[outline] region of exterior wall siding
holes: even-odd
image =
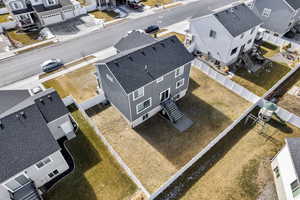
[[[61,127],[61,125],[65,123],[65,122],[69,122],[71,123],[69,116],[69,114],[65,114],[67,115],[64,115],[57,119],[47,124],[50,130],[50,131],[55,139],[57,140],[67,135],[69,133],[65,133]]]
[[[170,88],[170,97],[174,97],[175,95],[188,88],[189,79],[189,75],[191,66],[191,63],[186,63],[184,69],[184,73],[180,76],[175,78],[175,71],[173,71],[165,75],[163,81],[157,83],[156,80],[144,86],[144,96],[136,100],[133,100],[133,93],[130,93],[129,97],[130,101],[132,117],[132,121],[134,121],[138,119],[153,109],[157,108],[160,104],[160,93]],[[152,103],[150,107],[141,112],[142,113],[137,114],[137,111],[136,106],[140,103],[152,97]],[[184,84],[180,88],[176,89],[176,82],[184,78]]]
[[[98,75],[100,75],[99,79],[101,83],[100,88],[102,88],[105,94],[106,99],[110,101],[115,107],[117,107],[120,112],[130,121],[131,121],[131,117],[130,113],[128,96],[127,95],[115,78],[105,65],[97,65]],[[108,74],[113,80],[113,82],[107,79],[106,75]]]
[[[69,168],[67,163],[64,158],[60,152],[61,151],[57,151],[49,156],[51,160],[51,162],[39,169],[35,166],[36,165],[31,166],[18,174],[15,176],[25,173],[25,175],[29,178],[35,182],[36,187],[40,187],[55,177],[51,178],[47,175],[55,170],[58,170],[60,175],[61,174]],[[8,190],[2,184],[6,182],[6,181],[0,184],[0,199],[2,200],[10,199]]]

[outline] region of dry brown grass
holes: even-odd
[[[48,76],[64,70],[75,66],[84,62],[86,62],[95,58],[97,57],[93,56],[87,56],[85,57],[80,59],[66,64],[62,67],[54,71],[46,73],[44,73],[40,75],[39,74],[39,79],[42,79]]]
[[[266,130],[265,134],[259,134],[261,128],[258,126],[241,134],[244,131],[235,132],[234,135],[241,135],[239,140],[232,145],[229,149],[207,172],[201,176],[199,180],[191,186],[181,199],[186,200],[192,200],[196,199],[207,200],[215,199],[222,200],[256,200],[261,193],[265,188],[265,186],[273,184],[273,177],[271,167],[270,160],[280,149],[283,146],[285,137],[300,137],[300,129],[289,125],[285,127],[274,121],[271,124]],[[218,149],[221,151],[224,149],[220,148]],[[274,195],[275,191],[271,194]]]
[[[25,33],[15,30],[8,30],[10,31],[6,31],[7,36],[13,41],[16,43],[18,43],[24,46],[29,45],[36,43],[41,42],[41,40],[38,40],[39,34],[40,33]]]
[[[167,5],[168,4],[172,3],[172,0],[144,0],[142,1],[144,5],[152,7],[159,6]]]
[[[86,100],[97,95],[96,90],[97,92],[97,82],[94,73],[96,70],[95,66],[91,64],[74,71],[68,73],[42,83],[47,88],[55,88],[61,98],[63,98],[70,95],[79,103],[86,101]]]
[[[168,32],[170,33],[162,34],[161,33],[160,37],[167,37],[175,35],[183,44],[185,40],[185,35],[175,32]]]
[[[188,117],[194,121],[194,125],[184,133],[180,133],[175,129],[164,119],[157,115],[153,117],[135,129],[131,129],[118,111],[113,107],[102,107],[94,108],[88,112],[104,135],[127,164],[150,192],[154,191],[204,147],[223,130],[247,108],[250,104],[205,75],[198,70],[193,68],[191,75],[189,91],[187,95],[183,99],[178,102],[179,107]]]
[[[93,11],[88,14],[90,14],[94,16],[95,18],[99,19],[103,19],[105,22],[113,20],[119,15],[113,11],[102,11],[96,10],[98,11]]]
[[[9,21],[8,16],[9,18],[9,14],[1,14],[0,17],[0,23],[8,22]]]
[[[50,42],[46,42],[35,46],[30,48],[28,48],[21,50],[16,51],[17,55],[18,54],[24,53],[30,51],[34,49],[42,48],[50,45],[55,44],[55,42],[53,41],[48,41]]]

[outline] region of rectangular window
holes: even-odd
[[[210,30],[209,37],[214,38],[216,38],[216,31],[212,30]]]
[[[112,77],[108,74],[106,74],[106,77],[109,81],[114,82]]]
[[[184,79],[182,79],[176,82],[176,89],[177,89],[183,86],[184,84]]]
[[[264,17],[269,17],[271,13],[272,10],[268,8],[264,8],[262,15]]]
[[[251,9],[253,9],[254,5],[254,0],[252,1],[248,3],[247,2],[247,6]]]
[[[235,48],[231,51],[231,55],[234,55],[237,51],[238,48],[237,47]]]
[[[158,83],[164,80],[164,77],[163,76],[157,79],[157,83]]]
[[[48,4],[50,5],[54,5],[55,4],[55,0],[48,0]]]
[[[41,161],[36,164],[36,167],[39,169],[51,162],[51,160],[48,156],[48,158],[45,158],[45,159]]]
[[[142,119],[145,120],[149,118],[148,112],[147,114],[143,115]]]
[[[273,171],[274,171],[276,178],[280,177],[280,175],[279,168],[277,167],[275,167]]]
[[[253,39],[248,40],[247,44],[248,43],[249,45],[252,41],[252,40]]]
[[[240,38],[242,39],[244,37],[244,33],[240,35],[242,36]]]
[[[253,34],[255,30],[255,28],[251,29],[250,35],[251,34]]]
[[[136,106],[137,114],[138,114],[143,111],[150,107],[151,107],[151,98],[148,99],[141,103]]]
[[[290,184],[292,192],[294,192],[299,189],[300,185],[299,187],[299,183],[297,179]]]
[[[175,70],[175,78],[183,74],[184,72],[184,66],[182,66],[180,67]]]
[[[142,87],[138,89],[133,92],[133,100],[136,100],[144,96],[144,87]]]
[[[23,174],[22,174],[18,176],[13,179],[10,180],[4,184],[6,188],[7,188],[11,191],[15,191],[24,185],[25,185],[31,181]]]

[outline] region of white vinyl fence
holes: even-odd
[[[290,40],[283,38],[280,37],[273,34],[274,33],[265,32],[266,31],[262,32],[263,40],[270,43],[275,45],[281,47],[290,43],[292,45],[291,47],[292,49],[296,49],[300,50],[300,44],[297,43],[291,40]]]
[[[87,100],[88,101],[85,101],[81,103],[80,102],[80,107],[84,110],[86,110],[94,106],[103,102],[104,100],[105,102],[105,97],[103,92],[101,92],[101,94],[100,92],[98,96],[97,94],[97,96]]]
[[[195,66],[211,78],[215,80],[225,87],[242,97],[248,101],[252,103],[255,103],[261,98],[250,91],[231,80],[225,76],[217,72],[210,67],[205,63],[197,59],[194,62],[194,66]]]

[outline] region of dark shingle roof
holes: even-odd
[[[287,138],[286,141],[288,147],[293,161],[294,165],[298,178],[300,178],[300,138]]]
[[[157,41],[149,45],[128,51],[124,51],[117,55],[107,59],[103,61],[114,75],[126,92],[129,93],[139,88],[169,72],[193,60],[193,56],[189,53],[182,43],[181,43],[175,35],[170,37]]]
[[[122,38],[119,42],[114,45],[115,48],[119,51],[124,51],[132,49],[149,44],[150,44],[156,41],[154,38],[149,35],[142,32],[141,31],[133,30],[126,36]]]
[[[262,23],[260,19],[244,4],[240,4],[235,6],[234,6],[225,10],[215,13],[214,15],[218,20],[229,32],[233,37],[235,37],[253,28]]]
[[[296,10],[300,8],[300,0],[285,0],[292,8]]]
[[[0,114],[8,110],[12,107],[19,103],[30,96],[28,90],[0,90],[0,99],[1,97],[0,104]]]
[[[60,149],[56,141],[50,132],[47,125],[42,116],[38,108],[35,104],[33,104],[21,110],[25,113],[25,118],[19,112],[13,113],[5,117],[0,119],[2,126],[0,129],[0,183],[11,177],[46,157]]]
[[[47,123],[62,116],[68,112],[58,95],[52,88],[33,96],[29,96],[21,101],[18,102],[3,113],[0,113],[0,123],[1,121],[0,130],[0,182],[1,182],[32,165],[60,149],[57,143],[49,129]],[[14,95],[12,90],[10,95]]]

